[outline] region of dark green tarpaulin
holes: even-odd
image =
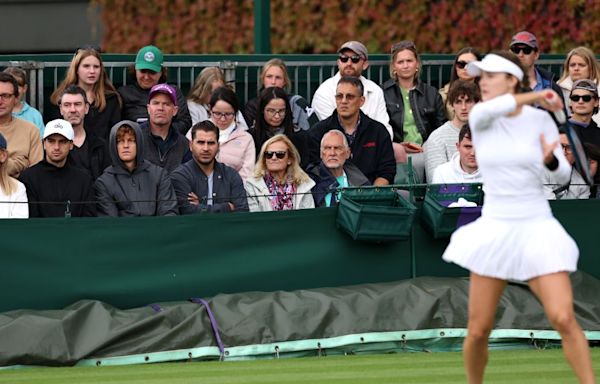
[[[303,211],[173,217],[0,220],[1,267],[0,312],[16,309],[59,309],[83,299],[100,300],[120,308],[135,308],[152,302],[182,300],[194,296],[210,297],[219,293],[288,290],[395,281],[420,276],[466,276],[466,270],[440,260],[448,239],[434,239],[421,223],[418,210],[410,240],[379,244],[354,241],[335,227],[335,208]],[[554,212],[578,243],[581,251],[579,269],[600,278],[600,262],[594,219],[600,216],[600,200],[583,201],[561,201],[553,203]]]
[[[314,353],[331,348],[345,348],[349,353],[364,348],[364,344],[397,343],[399,350],[418,340],[460,339],[466,326],[468,279],[424,277],[397,282],[309,290],[220,294],[209,300],[224,348],[224,358],[275,357],[277,353],[308,351]],[[60,311],[12,311],[0,314],[0,366],[21,364],[36,365],[70,365],[86,358],[82,363],[95,364],[150,362],[196,358],[218,358],[220,354],[205,308],[191,302],[174,302],[123,311],[98,301],[80,301]],[[495,338],[500,339],[522,338],[526,341],[540,338],[551,329],[540,304],[524,284],[512,284],[507,287],[497,312]],[[575,305],[580,325],[600,340],[600,303],[597,299],[600,281],[584,273],[574,273],[572,277],[575,295]],[[139,355],[137,362],[131,355]]]

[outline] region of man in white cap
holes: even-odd
[[[73,146],[74,130],[67,120],[57,119],[49,122],[45,127],[43,139],[44,157],[42,161],[24,171],[19,178],[26,187],[29,204],[29,217],[68,217],[95,216],[95,205],[92,201],[94,196],[91,177],[88,172],[71,164],[68,155]]]
[[[365,101],[361,109],[364,113],[372,119],[378,121],[383,124],[392,137],[392,130],[386,108],[385,100],[382,89],[374,82],[362,76],[362,72],[366,70],[369,65],[367,48],[361,43],[357,41],[348,41],[341,46],[338,50],[339,55],[337,62],[339,71],[332,77],[323,82],[316,91],[312,100],[312,107],[320,121],[330,117],[336,108],[336,103],[335,96],[338,83],[342,76],[349,76],[359,78],[363,84]]]

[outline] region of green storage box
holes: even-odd
[[[337,226],[347,233],[355,240],[381,242],[403,240],[409,238],[416,209],[414,205],[401,195],[401,191],[391,187],[367,187],[363,188],[349,188],[344,190],[338,207],[336,220]]]
[[[448,237],[459,227],[475,220],[481,215],[481,207],[483,203],[483,192],[481,184],[433,184],[428,186],[425,195],[422,212],[422,219],[426,227],[430,229],[434,238],[444,238]],[[448,208],[449,204],[457,201],[461,197],[471,202],[477,203],[477,207],[458,207]]]

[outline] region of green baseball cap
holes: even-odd
[[[154,46],[150,45],[142,48],[138,51],[135,62],[135,69],[140,70],[147,69],[156,72],[161,72],[163,60],[163,55],[160,49]]]

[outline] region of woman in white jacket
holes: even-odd
[[[288,137],[282,134],[278,134],[269,139],[263,144],[255,167],[254,176],[246,180],[245,187],[248,198],[249,211],[275,211],[314,208],[314,201],[310,190],[316,184],[310,178],[300,167],[300,158],[297,150]]]
[[[29,218],[26,189],[22,183],[8,175],[6,165],[9,155],[7,149],[7,142],[3,135],[0,132],[0,219],[5,218]]]

